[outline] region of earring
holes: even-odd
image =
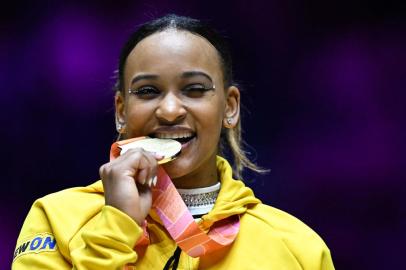
[[[125,127],[125,123],[117,122],[116,123],[116,129],[118,133],[124,133]]]
[[[229,118],[225,119],[224,127],[227,128],[232,128],[232,118],[231,117],[227,117]]]
[[[125,132],[125,128],[126,126],[125,122],[120,121],[116,115],[115,123],[116,125],[116,129],[119,134],[121,134]]]

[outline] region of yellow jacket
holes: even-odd
[[[151,243],[148,247],[134,247],[143,232],[139,225],[124,213],[113,207],[104,205],[103,189],[101,180],[89,186],[73,188],[48,195],[36,201],[33,205],[25,221],[16,245],[12,269],[123,269],[124,265],[131,266],[126,269],[162,269],[174,252],[176,245],[164,228],[155,213],[151,211],[147,219]],[[178,269],[266,269],[289,270],[298,269],[325,270],[334,269],[329,250],[321,238],[301,221],[280,210],[263,204],[255,198],[253,192],[240,181],[233,180],[231,166],[222,158],[218,157],[217,165],[221,181],[221,189],[214,207],[211,212],[203,216],[199,226],[207,231],[214,222],[231,215],[240,214],[240,231],[234,243],[228,248],[200,258],[193,258],[181,252]]]

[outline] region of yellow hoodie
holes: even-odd
[[[143,232],[140,226],[124,213],[113,207],[104,205],[103,184],[99,181],[89,186],[73,188],[48,195],[36,201],[33,205],[24,223],[17,241],[12,269],[16,270],[21,269],[123,269],[126,264],[128,269],[162,269],[175,250],[176,245],[162,225],[156,214],[152,210],[147,219],[151,244],[147,246],[133,248]],[[307,226],[297,219],[284,212],[261,203],[254,195],[252,191],[241,182],[232,179],[232,169],[225,159],[218,157],[217,165],[221,181],[221,189],[213,209],[201,219],[199,226],[207,231],[214,222],[236,214],[240,214],[240,230],[234,243],[223,250],[198,258],[193,258],[184,253],[181,253],[178,269],[266,269],[289,270],[298,269],[325,270],[334,269],[329,250],[321,238]]]

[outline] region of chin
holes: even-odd
[[[168,163],[163,165],[163,167],[172,180],[173,179],[174,179],[183,177],[187,175],[191,172],[190,165],[192,164],[185,164],[184,160],[181,159],[183,158],[178,158]]]

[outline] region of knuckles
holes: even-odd
[[[119,164],[111,162],[109,163],[107,163],[101,166],[99,170],[100,177],[103,179],[113,179],[120,175],[121,173],[125,171],[125,168]]]
[[[102,179],[106,178],[107,176],[111,176],[114,170],[112,167],[111,162],[109,163],[107,163],[101,166],[99,170],[99,174]]]
[[[150,155],[150,153],[141,148],[134,148],[127,151],[126,153],[114,160],[102,165],[99,169],[99,174],[102,179],[110,178],[114,178],[117,176],[130,169],[145,169],[148,167],[155,172],[157,164],[155,158],[151,159],[156,162],[151,163],[147,161],[147,164],[145,164],[145,160],[152,160],[144,157],[147,155]]]

